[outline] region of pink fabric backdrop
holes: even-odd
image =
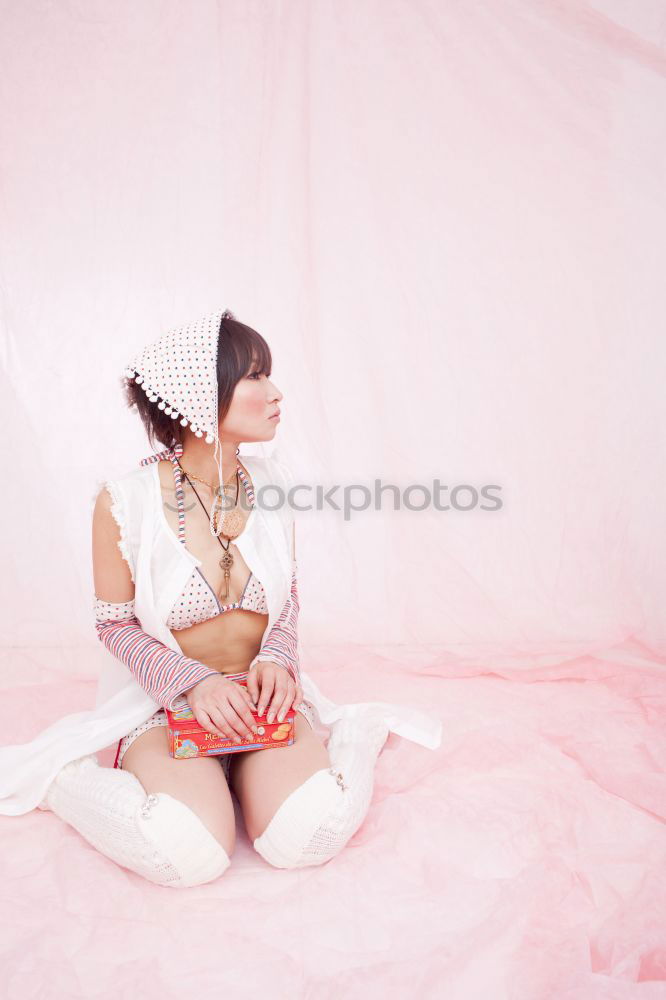
[[[16,716],[3,724],[2,742],[22,741],[65,712],[91,706],[100,650],[92,627],[91,510],[101,479],[126,472],[151,451],[137,418],[123,410],[118,381],[128,357],[159,330],[223,305],[264,333],[275,353],[274,379],[285,394],[276,451],[307,484],[441,483],[501,486],[501,511],[372,510],[304,512],[297,527],[303,665],[331,698],[410,700],[442,716],[445,736],[436,753],[392,737],[378,763],[375,800],[365,823],[343,855],[320,870],[280,873],[263,864],[242,834],[232,867],[218,883],[177,893],[154,887],[107,861],[50,813],[1,819],[3,991],[7,997],[182,996],[182,991],[233,988],[312,998],[441,997],[453,1000],[585,1000],[665,997],[666,637],[664,338],[666,11],[661,0],[512,0],[472,2],[345,0],[42,3],[2,5],[2,391],[5,402],[6,518],[0,684]]]

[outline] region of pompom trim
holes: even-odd
[[[136,382],[142,388],[148,399],[152,402],[158,402],[158,408],[174,419],[183,418],[178,422],[184,427],[190,426],[191,430],[197,437],[201,437],[205,436],[206,443],[212,443],[216,440],[213,434],[181,414],[175,406],[163,397],[147,384],[144,376],[136,372],[136,369],[128,368],[126,372],[127,377]],[[217,405],[217,389],[216,391],[216,407]]]

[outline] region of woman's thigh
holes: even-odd
[[[122,769],[132,772],[142,784],[147,793],[165,792],[189,806],[230,855],[235,845],[235,816],[232,798],[220,760],[216,756],[188,758],[177,760],[169,755],[166,726],[155,726],[139,735],[126,750],[122,760]]]
[[[261,835],[285,798],[318,770],[330,767],[330,759],[325,744],[301,714],[295,713],[295,739],[293,744],[273,750],[257,750],[234,754],[231,761],[230,782],[241,807],[248,836],[252,841]]]

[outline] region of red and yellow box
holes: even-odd
[[[294,727],[295,712],[292,707],[287,712],[283,722],[267,723],[265,715],[260,717],[255,711],[251,711],[259,732],[250,739],[243,738],[241,743],[210,732],[199,725],[184,695],[181,695],[174,704],[174,709],[165,708],[168,721],[167,732],[169,752],[172,757],[180,759],[226,753],[232,753],[288,746],[294,744]]]

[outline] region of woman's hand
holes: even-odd
[[[294,680],[287,668],[273,661],[267,660],[257,662],[250,670],[247,677],[247,690],[254,702],[258,702],[257,714],[262,716],[268,705],[268,712],[266,718],[267,723],[272,723],[277,715],[277,721],[282,722],[287,712],[292,706],[296,708],[302,699],[302,688]]]
[[[219,674],[218,676],[209,675],[185,692],[186,698],[200,726],[208,731],[240,743],[243,738],[253,739],[258,730],[252,712],[254,706],[250,696],[243,686]]]

